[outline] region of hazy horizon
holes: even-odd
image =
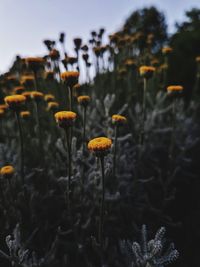
[[[18,0],[17,4],[12,0],[0,0],[0,14],[1,18],[0,31],[1,36],[0,51],[0,73],[5,72],[12,63],[14,58],[18,54],[22,56],[32,56],[44,54],[46,49],[42,42],[45,39],[56,39],[57,41],[60,32],[66,32],[67,51],[71,51],[72,45],[72,38],[80,36],[84,41],[88,41],[91,30],[95,30],[105,26],[107,35],[108,34],[118,29],[123,23],[126,18],[135,10],[142,7],[154,5],[165,14],[168,25],[168,31],[173,32],[175,22],[181,22],[184,18],[185,11],[195,7],[200,8],[200,1],[194,0],[189,1],[185,0],[174,1],[168,0],[162,2],[158,0],[137,0],[133,1],[129,0],[125,0],[121,1],[117,0],[87,0],[83,2],[80,0],[74,0],[73,2],[66,0],[38,0],[32,1]]]

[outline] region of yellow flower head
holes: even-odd
[[[22,106],[25,102],[26,100],[25,96],[21,95],[19,95],[15,94],[17,95],[8,96],[4,98],[5,103],[9,106],[9,108],[15,111],[18,111]]]
[[[24,75],[22,76],[20,82],[21,80],[21,84],[27,84],[27,85],[31,84],[32,85],[33,84],[35,79],[33,75]]]
[[[14,173],[15,170],[14,170],[13,166],[9,165],[7,165],[3,167],[0,169],[0,174],[6,178],[11,178]]]
[[[122,125],[127,122],[127,121],[126,117],[121,115],[115,114],[112,116],[112,123],[116,125]]]
[[[0,118],[3,117],[3,116],[5,112],[5,110],[0,108]]]
[[[183,90],[183,86],[177,85],[171,85],[167,87],[167,92],[169,93],[178,92],[182,92]]]
[[[80,72],[74,71],[68,71],[61,73],[61,78],[68,86],[72,87],[76,84],[78,83],[79,73]]]
[[[151,60],[151,65],[155,67],[158,67],[159,64],[159,60],[155,58]]]
[[[90,101],[90,96],[86,95],[81,95],[83,96],[79,96],[77,99],[78,103],[86,107],[89,103]]]
[[[19,94],[23,92],[25,90],[24,86],[18,86],[14,87],[14,90],[13,90],[15,94]]]
[[[48,102],[47,109],[47,111],[54,111],[55,112],[58,108],[59,106],[58,102]]]
[[[27,92],[23,92],[22,95],[27,99],[25,100],[30,100],[31,98],[31,96],[32,92],[28,91]]]
[[[95,152],[96,156],[104,156],[107,152],[108,154],[108,152],[111,147],[112,143],[111,139],[110,139],[106,137],[97,137],[99,138],[95,138],[89,141],[88,145],[88,149],[91,151]]]
[[[20,113],[20,117],[25,119],[26,118],[30,117],[30,115],[31,115],[29,111],[21,111]]]
[[[44,98],[44,94],[41,92],[36,91],[32,91],[31,94],[31,98],[36,101],[40,101]]]
[[[133,59],[129,58],[130,59],[126,59],[124,62],[125,67],[128,68],[134,68],[136,65],[136,63]]]
[[[140,75],[145,78],[151,78],[153,74],[155,71],[155,67],[149,66],[141,66],[139,69]]]
[[[14,75],[8,75],[6,78],[7,81],[13,82],[17,81],[17,77]]]
[[[55,100],[55,96],[51,94],[47,94],[44,96],[44,100],[47,102],[53,102],[51,101]]]
[[[36,71],[44,66],[44,62],[45,62],[43,58],[41,57],[29,57],[25,59],[25,61],[31,70]]]
[[[170,53],[174,50],[170,47],[164,47],[162,49],[162,53],[165,55],[171,54]]]
[[[200,63],[200,56],[197,56],[195,59],[197,63]]]
[[[64,128],[70,126],[72,126],[77,116],[78,115],[74,112],[70,111],[61,111],[54,114],[56,121],[60,127]]]
[[[5,111],[8,107],[8,105],[4,104],[0,104],[0,109],[4,110]]]

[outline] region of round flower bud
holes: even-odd
[[[95,153],[95,155],[100,157],[106,155],[108,153],[110,148],[111,148],[112,143],[111,139],[110,139],[106,137],[97,137],[99,138],[95,138],[89,141],[88,145],[88,149],[93,152]]]
[[[65,128],[68,127],[73,126],[75,120],[77,116],[77,114],[71,111],[61,111],[54,114],[56,121],[61,128]]]
[[[29,111],[21,111],[20,113],[20,117],[24,119],[29,118],[31,114],[30,113]]]
[[[169,96],[175,96],[173,97],[180,96],[180,94],[181,94],[183,90],[183,86],[177,85],[171,85],[167,87],[167,92]]]
[[[18,86],[14,87],[13,93],[14,92],[16,94],[20,94],[25,90],[24,86]]]
[[[162,53],[165,55],[171,54],[170,53],[174,50],[170,47],[164,47],[162,49]]]
[[[0,169],[0,174],[5,178],[10,179],[13,175],[15,170],[14,170],[13,166],[9,165],[7,165],[3,167]]]
[[[55,100],[55,96],[51,94],[47,94],[44,96],[44,100],[47,102],[53,102],[51,101]]]
[[[183,90],[183,86],[177,85],[171,85],[167,87],[167,91],[168,93],[175,92],[181,92]]]
[[[28,92],[23,92],[22,95],[25,96],[26,100],[26,101],[30,101],[31,99],[31,93],[33,92],[29,91],[26,91]]]
[[[127,121],[126,117],[121,115],[115,114],[112,116],[112,123],[117,126],[120,125],[122,125],[126,123]]]
[[[155,68],[151,66],[141,66],[139,69],[140,75],[145,78],[147,79],[151,78],[154,72],[155,72]]]
[[[13,96],[8,96],[4,98],[5,103],[9,106],[9,108],[15,111],[19,111],[23,105],[24,105],[26,100],[25,96],[21,95],[11,95]]]
[[[56,112],[57,111],[59,106],[58,102],[48,102],[47,109],[47,111],[51,111]]]
[[[80,72],[74,71],[67,71],[62,73],[61,74],[61,79],[68,85],[66,86],[72,87],[76,84],[78,83],[79,73]]]
[[[5,112],[4,109],[0,109],[0,118],[4,116]]]
[[[34,82],[35,79],[33,75],[23,75],[20,80],[20,81],[22,85],[31,86],[35,83]]]
[[[45,95],[41,92],[36,91],[32,91],[31,94],[31,98],[37,102],[41,101],[42,99],[43,101],[44,96]]]
[[[89,105],[90,100],[90,96],[86,95],[81,95],[83,96],[79,96],[77,99],[78,103],[83,106],[86,107],[87,107],[88,103]]]
[[[30,69],[34,71],[34,72],[44,67],[44,59],[40,57],[29,57],[25,59],[25,61]]]

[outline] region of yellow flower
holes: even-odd
[[[81,95],[83,96],[79,96],[77,99],[78,103],[84,106],[87,106],[89,104],[90,100],[90,96],[86,95]]]
[[[162,49],[162,53],[165,55],[171,54],[170,53],[174,50],[170,47],[164,47]]]
[[[31,98],[36,101],[39,101],[43,99],[44,98],[44,94],[41,92],[36,91],[32,91],[31,94]]]
[[[72,126],[77,116],[78,115],[74,112],[70,111],[62,111],[55,113],[55,116],[54,114],[57,123],[58,123],[59,126],[64,128],[70,126]]]
[[[27,92],[23,92],[22,95],[26,97],[26,100],[30,100],[31,98],[31,96],[32,92],[28,91]]]
[[[197,63],[200,63],[200,56],[197,56],[195,59]]]
[[[48,102],[47,111],[56,111],[58,109],[59,105],[57,102]]]
[[[0,117],[4,117],[3,116],[5,112],[4,109],[0,109]]]
[[[177,92],[181,92],[183,90],[183,86],[177,85],[172,85],[167,87],[167,91],[168,93]]]
[[[149,66],[141,66],[139,69],[140,75],[145,78],[151,78],[153,74],[155,71],[155,67]]]
[[[113,124],[120,125],[121,125],[127,122],[127,121],[126,117],[121,115],[115,114],[112,116],[112,120]]]
[[[14,75],[8,75],[6,78],[6,80],[13,82],[13,81],[17,81],[17,77]]]
[[[61,73],[61,78],[68,86],[72,87],[76,84],[78,83],[79,73],[80,72],[74,71],[68,71]]]
[[[110,139],[106,137],[97,137],[99,138],[95,138],[89,141],[88,145],[88,149],[91,151],[95,152],[96,156],[102,156],[106,154],[109,150],[111,147],[112,143],[111,139]]]
[[[21,84],[28,84],[26,85],[30,84],[34,84],[33,83],[35,79],[33,75],[23,75],[20,80],[21,82]]]
[[[4,111],[9,107],[5,104],[0,104],[0,109],[4,110]]]
[[[14,90],[13,90],[15,94],[19,94],[23,92],[25,90],[24,86],[18,86],[14,87]]]
[[[125,67],[128,68],[134,68],[136,65],[136,63],[133,59],[129,58],[130,59],[126,59],[124,62]]]
[[[51,101],[55,100],[55,96],[51,94],[47,94],[44,96],[44,100],[47,102],[53,102]]]
[[[15,111],[19,110],[25,102],[26,100],[25,96],[21,95],[19,95],[15,94],[17,95],[8,96],[4,98],[5,103],[9,106],[9,108],[14,110]]]
[[[25,59],[25,61],[31,70],[36,71],[42,67],[43,67],[44,63],[45,62],[43,58],[39,57],[29,57]]]
[[[6,178],[11,178],[14,173],[15,170],[14,170],[13,166],[9,165],[2,167],[0,171],[0,174]]]
[[[151,60],[151,65],[157,67],[158,67],[159,63],[159,60],[155,58]]]
[[[21,119],[22,118],[26,118],[30,117],[30,112],[28,111],[21,111],[20,114]]]

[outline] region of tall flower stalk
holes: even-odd
[[[110,148],[111,148],[112,142],[109,138],[103,137],[97,137],[99,138],[92,139],[88,144],[88,149],[96,154],[94,155],[100,159],[101,167],[101,192],[100,211],[99,223],[98,240],[102,251],[103,247],[103,228],[104,224],[105,204],[105,175],[104,158],[107,153],[108,153]]]
[[[90,100],[90,96],[84,95],[80,96],[77,99],[78,103],[82,106],[83,110],[83,124],[82,135],[83,149],[83,151],[85,146],[86,140],[86,123],[87,117],[86,119],[87,112],[87,108],[89,104],[91,99]]]
[[[116,175],[116,161],[117,151],[118,135],[118,128],[126,123],[127,121],[126,117],[125,117],[121,115],[116,114],[112,116],[112,122],[114,126],[114,140],[113,157],[113,177],[117,176]]]
[[[20,141],[20,166],[21,174],[22,184],[24,184],[24,147],[23,134],[21,121],[20,117],[19,112],[14,113],[16,114],[16,118],[18,126]]]
[[[183,87],[179,85],[171,85],[167,87],[168,96],[169,95],[172,99],[172,116],[171,125],[172,129],[170,145],[169,152],[169,157],[172,161],[173,157],[173,152],[175,143],[175,139],[176,123],[176,111],[177,101],[177,97],[181,95],[179,94],[182,93],[183,89]]]
[[[74,71],[67,71],[60,74],[61,78],[66,86],[68,91],[68,103],[69,103],[68,107],[69,111],[72,111],[73,105],[73,93],[72,95],[73,86],[77,84],[78,83],[79,73],[80,72]]]
[[[23,134],[22,127],[20,119],[20,111],[26,100],[25,96],[21,95],[11,95],[13,96],[8,96],[4,98],[5,102],[9,107],[9,108],[15,112],[17,122],[18,126],[20,141],[20,163],[21,181],[23,185],[24,183],[24,151]]]
[[[67,142],[68,160],[67,164],[68,168],[68,176],[67,191],[67,195],[68,205],[69,213],[70,211],[70,199],[71,185],[72,159],[71,148],[72,132],[72,128],[75,120],[77,116],[76,113],[75,113],[71,111],[61,111],[56,113],[55,112],[55,117],[57,124],[58,122],[59,127],[63,128],[65,130]]]
[[[153,75],[154,71],[155,73],[155,68],[151,66],[141,66],[139,70],[140,74],[143,79],[143,93],[142,110],[141,126],[140,133],[140,145],[142,145],[144,144],[145,136],[145,132],[144,125],[145,127],[146,110],[146,99],[147,83],[148,79],[150,79]]]

